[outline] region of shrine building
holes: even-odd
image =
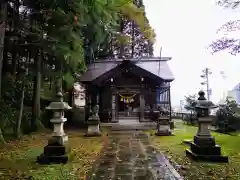
[[[171,112],[171,98],[170,94],[171,88],[171,82],[175,79],[168,65],[168,61],[171,60],[171,57],[141,57],[143,58],[131,59],[125,59],[103,60],[96,61],[88,66],[88,70],[80,77],[80,83],[85,85],[86,106],[91,107],[98,104],[99,106],[99,115],[102,122],[118,122],[119,119],[130,116],[135,117],[141,122],[142,121],[148,120],[148,115],[150,110],[156,110],[160,106]]]

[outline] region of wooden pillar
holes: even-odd
[[[111,121],[114,122],[118,121],[117,120],[116,115],[116,90],[114,85],[113,78],[111,78],[111,111],[112,117]]]
[[[116,88],[115,91],[115,116],[118,121],[118,113],[119,109],[118,111],[119,106],[118,108],[119,97],[116,91]]]
[[[100,102],[99,97],[99,91],[97,91],[96,99],[96,103],[98,106]]]
[[[144,115],[145,103],[145,99],[144,94],[145,94],[143,81],[145,80],[142,78],[141,77],[140,92],[140,97],[139,95],[140,99],[140,117],[139,121],[144,121]]]
[[[172,112],[171,105],[171,87],[169,84],[168,95],[169,106],[170,116],[170,122],[172,119],[172,114],[171,110]]]
[[[167,109],[168,107],[167,108],[169,100],[168,95],[168,90],[164,92],[164,99],[165,103],[164,104],[164,108]]]

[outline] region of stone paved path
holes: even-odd
[[[182,179],[178,173],[176,172],[163,155],[155,151],[155,150],[150,144],[149,139],[147,135],[140,131],[136,131],[132,132],[128,131],[113,131],[109,136],[110,142],[104,153],[101,155],[100,159],[96,162],[95,166],[92,171],[87,180],[178,180]]]

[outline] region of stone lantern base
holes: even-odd
[[[47,146],[44,147],[44,153],[37,157],[37,162],[41,164],[58,164],[63,163],[63,164],[67,163],[68,159],[67,153],[65,145],[59,142],[59,138],[56,138],[56,140],[53,136],[53,139],[50,139]]]
[[[194,142],[191,142],[190,145],[190,149],[186,150],[186,155],[196,160],[222,162],[228,162],[228,157],[224,156],[221,155],[221,147],[215,144],[215,140],[214,137],[211,136],[210,131],[208,128],[209,123],[210,125],[211,119],[212,118],[206,117],[204,118],[199,118],[199,128],[197,133],[195,137],[194,135]]]
[[[171,125],[168,117],[160,117],[158,121],[159,121],[157,126],[157,130],[155,134],[157,136],[169,136],[173,135],[171,128]]]
[[[222,162],[228,162],[228,157],[226,156],[222,156],[221,153],[221,147],[217,145],[213,146],[201,146],[194,143],[191,143],[190,145],[191,149],[187,149],[186,151],[186,155],[190,157],[195,160],[204,161]]]

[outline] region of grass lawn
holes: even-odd
[[[152,136],[151,137],[157,149],[158,149],[166,155],[175,167],[178,172],[187,180],[239,180],[240,178],[240,136],[232,136],[213,132],[212,134],[216,139],[216,143],[222,147],[222,153],[230,157],[229,163],[218,163],[196,162],[192,161],[186,157],[185,153],[185,149],[189,147],[181,142],[186,139],[192,140],[198,128],[196,127],[185,125],[179,120],[176,120],[175,136],[163,137],[159,137],[152,135],[155,131],[148,131]]]
[[[24,179],[30,176],[34,179],[39,180],[85,180],[85,176],[91,168],[93,163],[96,159],[103,145],[103,140],[104,136],[100,137],[83,137],[84,133],[78,130],[67,131],[69,138],[69,162],[64,165],[39,165],[35,163],[37,156],[43,152],[43,148],[47,143],[47,139],[52,135],[48,133],[42,133],[34,134],[30,136],[26,136],[21,139],[22,140],[9,142],[6,146],[0,149],[0,179],[10,180],[15,178]]]

